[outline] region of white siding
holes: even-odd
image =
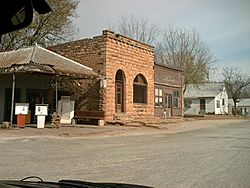
[[[184,111],[186,111],[183,113],[192,115],[199,114],[200,110],[200,100],[198,99],[191,99],[192,101],[191,108],[189,108],[187,109],[186,107]]]
[[[214,104],[215,106],[215,114],[227,114],[228,112],[228,96],[226,92],[224,91],[222,91],[222,92],[218,94],[215,98]],[[219,108],[217,108],[217,100],[219,103]],[[223,105],[223,101],[224,99],[224,103]]]
[[[206,100],[205,98],[206,106],[206,107],[205,111],[206,109],[206,113],[214,113],[215,112],[214,99],[215,98],[207,98]]]
[[[192,99],[192,101],[191,108],[185,108],[184,111],[185,114],[196,115],[200,114],[200,99]],[[205,99],[205,113],[214,113],[214,102],[213,98],[209,98]]]

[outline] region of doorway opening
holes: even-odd
[[[200,114],[205,114],[206,110],[205,99],[200,99]]]
[[[125,112],[125,76],[124,72],[120,69],[119,69],[116,74],[115,81],[115,109],[116,113],[120,113]]]
[[[4,121],[10,121],[11,111],[12,95],[12,88],[5,88],[5,95],[4,112]],[[14,98],[14,106],[15,104],[16,103],[20,103],[21,101],[21,88],[17,88],[15,89]],[[17,122],[16,115],[13,119],[13,123],[16,124]],[[14,115],[14,112],[13,113]]]
[[[171,117],[173,113],[172,110],[173,112],[172,105],[172,95],[170,94],[166,94],[165,97],[165,105],[166,115],[169,117]]]

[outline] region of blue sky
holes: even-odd
[[[132,15],[138,18],[147,18],[152,23],[158,24],[161,29],[167,29],[169,26],[187,28],[188,29],[195,28],[200,33],[202,40],[205,40],[218,61],[213,66],[218,70],[216,75],[220,75],[219,72],[222,68],[230,66],[237,67],[245,74],[250,76],[250,0],[80,0],[80,4],[77,11],[79,16],[75,21],[76,26],[79,30],[78,38],[89,38],[97,35],[101,35],[102,30],[109,28],[110,25],[115,27],[122,15],[129,17]],[[220,79],[220,76],[214,76],[213,79],[216,80]]]

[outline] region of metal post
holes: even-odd
[[[56,102],[55,100],[56,104],[56,112],[58,112],[58,84],[57,79],[55,83],[56,89],[55,93],[56,97],[55,95]]]
[[[12,99],[11,104],[11,112],[10,123],[12,127],[14,112],[14,100],[15,96],[14,98],[15,94],[15,74],[13,73],[12,88],[12,97],[11,101]]]

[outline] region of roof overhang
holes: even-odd
[[[41,47],[37,45],[30,47],[8,52],[4,52],[0,53],[0,74],[26,73],[38,73],[56,75],[60,76],[64,76],[74,78],[96,78],[100,76],[90,68],[72,60],[62,56],[56,53]]]

